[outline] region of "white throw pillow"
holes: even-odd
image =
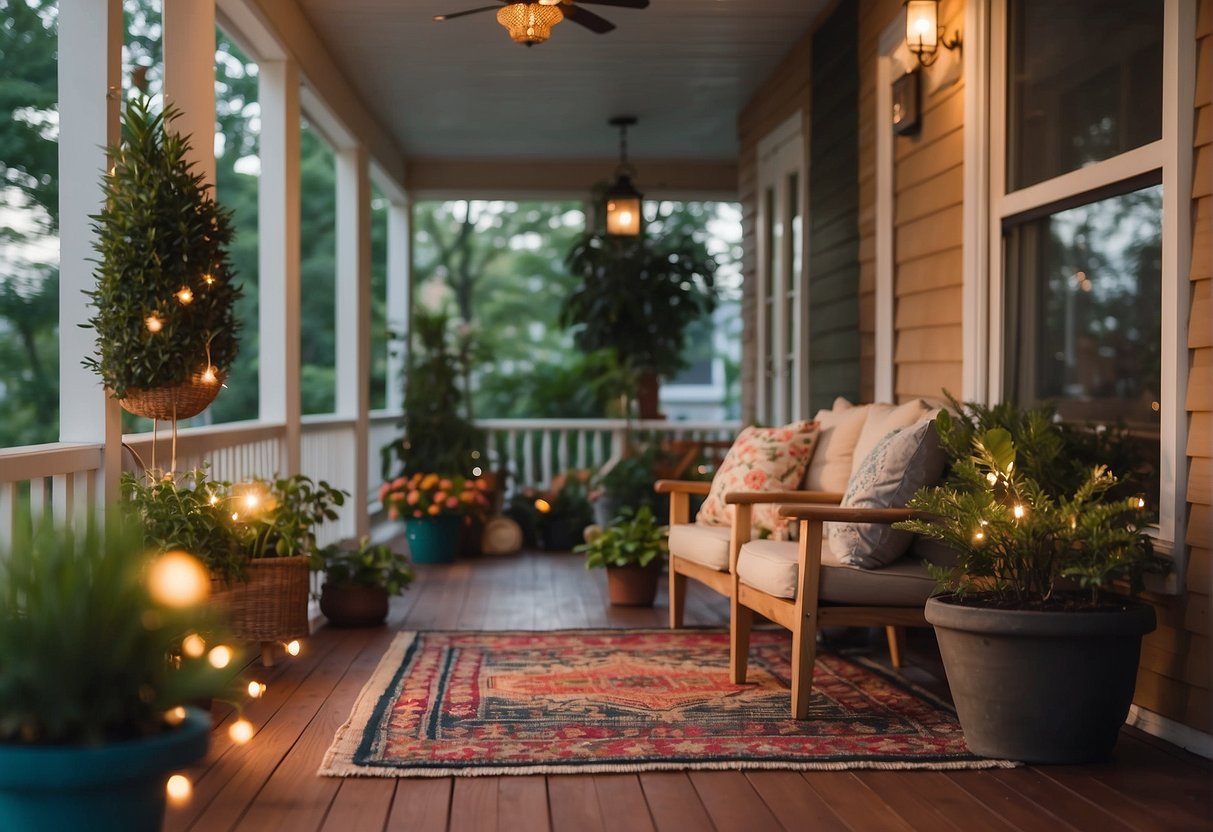
[[[854,406],[840,396],[835,402],[833,410],[821,410],[815,417],[820,426],[818,443],[805,477],[804,487],[809,490],[840,492],[845,491],[852,473],[854,449],[864,427],[870,406]]]

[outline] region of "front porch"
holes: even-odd
[[[260,727],[255,742],[233,747],[220,720],[207,764],[194,771],[194,796],[186,808],[169,810],[168,830],[461,830],[718,830],[722,832],[788,829],[858,830],[977,829],[1018,830],[1176,830],[1205,828],[1211,814],[1210,763],[1129,727],[1123,729],[1114,764],[980,771],[650,772],[635,774],[388,779],[315,777],[320,759],[397,630],[456,629],[491,630],[665,626],[664,590],[655,608],[626,610],[607,606],[601,573],[587,571],[577,555],[525,552],[515,556],[466,560],[450,567],[426,567],[406,595],[394,601],[387,626],[369,631],[320,628],[298,658],[252,674],[270,685],[266,697],[251,703],[245,715]],[[946,695],[946,684],[930,632],[913,631],[904,676]],[[727,602],[694,584],[687,603],[689,626],[727,626]],[[887,663],[887,654],[878,642],[870,658]]]

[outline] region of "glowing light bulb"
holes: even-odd
[[[541,513],[547,513],[551,511],[551,504],[544,499],[540,498],[535,501],[535,508]]]
[[[213,275],[209,272],[203,275],[203,281],[208,285],[212,285],[215,283],[215,279]]]
[[[1146,506],[1146,502],[1144,498],[1138,497],[1136,500],[1136,507],[1139,509],[1144,509]]]
[[[301,643],[297,640],[293,640],[286,644],[285,649],[288,654],[292,656],[298,656],[301,651]]]
[[[229,728],[229,736],[234,743],[238,745],[246,744],[254,736],[255,730],[251,722],[242,718],[234,722]]]
[[[188,656],[192,658],[198,658],[202,656],[206,648],[205,640],[198,633],[193,633],[185,637],[182,643],[183,652]]]
[[[996,484],[998,480],[998,475],[992,472],[988,473],[986,478],[988,482],[992,485]]]
[[[214,668],[221,669],[227,667],[230,663],[233,657],[232,649],[224,645],[220,645],[211,649],[208,655],[208,661]]]
[[[194,298],[192,290],[187,287],[183,287],[175,294],[180,303],[184,305],[189,305]]]
[[[248,683],[247,690],[248,696],[255,699],[263,696],[267,689],[266,685],[257,681],[251,681]]]
[[[164,718],[169,725],[177,725],[184,721],[186,714],[184,706],[178,706],[166,711]]]
[[[211,494],[209,498],[209,504],[213,506],[219,502],[219,497],[215,494]]]
[[[163,328],[163,323],[156,313],[154,313],[145,318],[145,325],[148,331],[154,334],[160,332]]]
[[[632,224],[633,216],[631,212],[626,210],[620,211],[619,218],[620,224],[624,226],[629,226]]]
[[[1017,519],[1021,519],[1026,515],[1026,510],[1024,506],[1017,504],[1012,509],[1014,517]]]
[[[979,530],[974,535],[974,541],[981,541],[985,539],[985,536],[984,532]]]
[[[260,502],[260,497],[255,493],[251,492],[245,495],[244,500],[245,507],[250,510],[253,510],[257,508]]]
[[[188,777],[180,774],[175,774],[168,778],[166,785],[166,792],[168,799],[172,805],[177,806],[182,805],[188,801],[192,795],[192,784]]]
[[[202,373],[201,379],[204,383],[211,384],[215,383],[218,380],[213,366],[208,366],[206,370]]]
[[[231,516],[232,521],[234,522],[238,520],[238,516],[239,516],[237,512],[233,512]]]
[[[210,582],[206,568],[193,556],[183,551],[175,550],[159,555],[150,566],[147,579],[149,593],[155,602],[174,608],[184,608],[193,606],[203,601],[209,592]]]
[[[472,469],[472,475],[475,477],[479,477],[482,473],[482,469],[478,466],[477,466]]]

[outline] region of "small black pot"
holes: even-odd
[[[387,591],[381,587],[352,584],[336,584],[325,583],[322,588],[319,606],[331,625],[339,627],[366,627],[379,625],[383,623],[387,615],[389,603]]]
[[[1142,636],[1155,628],[1154,608],[1132,601],[1123,609],[1108,611],[1044,612],[963,606],[941,598],[928,599],[924,614],[935,630],[950,688],[967,745],[977,755],[1036,763],[1072,764],[1107,759],[1111,754],[1133,698]]]

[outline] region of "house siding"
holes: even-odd
[[[1148,597],[1158,612],[1159,628],[1144,639],[1134,704],[1205,733],[1213,732],[1210,668],[1213,579],[1213,0],[1199,0],[1196,31],[1197,50],[1192,206],[1192,238],[1186,409],[1189,416],[1188,439],[1180,475],[1187,477],[1187,567],[1181,595]],[[897,399],[961,390],[962,323],[963,80],[928,94],[924,89],[922,133],[914,137],[897,137],[895,144],[894,388]],[[860,397],[870,401],[874,390],[875,196],[875,132],[878,127],[875,108],[878,37],[901,9],[901,0],[859,0],[859,330],[861,350]],[[742,153],[739,174],[744,215],[747,290],[752,293],[755,274],[756,148],[759,139],[798,108],[808,114],[812,29],[800,40],[739,118]],[[963,30],[964,0],[944,0],[940,14],[948,31]],[[752,350],[747,399],[748,414],[754,411]],[[746,312],[747,341],[752,347],[753,302]]]

